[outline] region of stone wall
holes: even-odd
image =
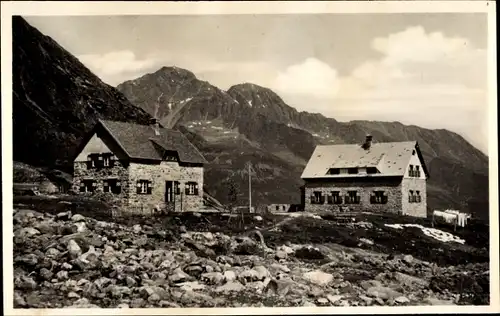
[[[401,213],[402,203],[401,178],[388,179],[376,178],[371,178],[366,180],[362,179],[331,179],[324,181],[308,181],[305,186],[305,211],[309,212],[332,211],[339,211],[341,207],[348,207],[350,211],[365,211],[376,212]],[[372,204],[370,201],[371,194],[374,190],[385,191],[387,195],[388,199],[386,204]],[[344,197],[348,191],[357,191],[360,198],[360,204],[344,204]],[[339,191],[342,198],[342,204],[328,204],[327,196],[331,195],[331,191]],[[320,191],[325,199],[324,204],[312,204],[310,198],[314,191]]]
[[[176,212],[187,211],[194,211],[202,207],[203,203],[203,167],[181,166],[176,162],[164,161],[159,164],[145,164],[131,163],[129,167],[129,175],[128,184],[130,189],[128,201],[130,207],[147,214],[158,205],[161,209],[166,207],[165,199],[166,185],[166,181],[179,181],[181,190],[179,195],[174,195],[175,201],[173,205]],[[152,184],[151,194],[137,194],[136,185],[138,180],[149,180]],[[184,188],[185,183],[191,181],[198,183],[198,195],[186,195]]]
[[[72,189],[76,194],[88,195],[92,195],[92,193],[84,193],[80,192],[80,186],[83,180],[96,180],[97,184],[95,191],[96,194],[103,192],[103,180],[108,179],[116,179],[121,182],[121,194],[108,194],[114,197],[116,202],[122,202],[128,200],[129,185],[128,176],[128,169],[125,163],[119,160],[115,160],[113,167],[94,168],[88,169],[87,166],[87,162],[77,161],[74,162],[74,171]]]
[[[407,178],[405,177],[402,182],[402,206],[403,214],[412,216],[421,217],[427,217],[427,204],[426,183],[426,179],[418,178]],[[421,202],[409,202],[409,190],[420,191]]]

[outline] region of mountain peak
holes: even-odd
[[[174,66],[164,66],[160,68],[160,69],[153,73],[153,75],[160,75],[158,76],[166,75],[171,77],[174,76],[180,79],[196,79],[196,77],[194,73],[186,69],[181,68]]]

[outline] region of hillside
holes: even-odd
[[[360,143],[369,132],[378,142],[414,140],[418,141],[431,174],[429,182],[429,205],[431,209],[452,207],[465,208],[484,217],[488,212],[488,158],[458,134],[445,130],[433,130],[391,122],[356,121],[340,122],[322,115],[297,111],[270,89],[249,83],[235,85],[226,92],[204,81],[198,80],[192,72],[175,67],[162,67],[159,71],[120,84],[117,88],[133,103],[154,115],[157,107],[160,120],[174,127],[180,127],[196,136],[192,136],[211,163],[207,173],[207,184],[219,200],[225,201],[224,190],[221,183],[234,176],[241,187],[246,188],[246,179],[243,167],[248,159],[257,166],[256,173],[269,175],[273,172],[284,176],[280,179],[270,178],[263,183],[258,177],[255,185],[256,203],[274,203],[299,202],[300,173],[316,144],[343,143]],[[266,195],[262,193],[267,187],[274,188]],[[266,168],[258,167],[264,164]],[[242,198],[247,198],[244,192]]]
[[[133,105],[116,89],[104,83],[88,69],[76,58],[49,37],[44,35],[30,25],[21,17],[16,16],[12,18],[13,38],[13,142],[14,160],[39,166],[62,167],[66,169],[84,135],[93,127],[98,118],[143,123],[147,124],[152,116]]]

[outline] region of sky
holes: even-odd
[[[238,15],[102,16],[25,16],[30,24],[55,40],[77,58],[105,82],[113,86],[155,71],[164,66],[175,66],[192,71],[197,77],[225,90],[236,84],[248,82],[270,88],[280,95],[286,103],[300,111],[317,112],[340,121],[361,120],[398,121],[405,124],[435,129],[447,129],[458,133],[486,154],[488,146],[487,35],[487,15],[479,13],[329,14]]]

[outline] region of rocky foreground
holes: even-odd
[[[187,231],[185,226],[174,232],[147,225],[129,226],[98,220],[69,212],[49,214],[25,210],[14,210],[14,308],[87,308],[210,307],[311,306],[340,306],[488,304],[489,278],[488,263],[471,263],[466,265],[442,266],[403,254],[393,255],[334,244],[309,245],[287,243],[268,247],[264,238],[259,232],[231,236],[221,233]]]

